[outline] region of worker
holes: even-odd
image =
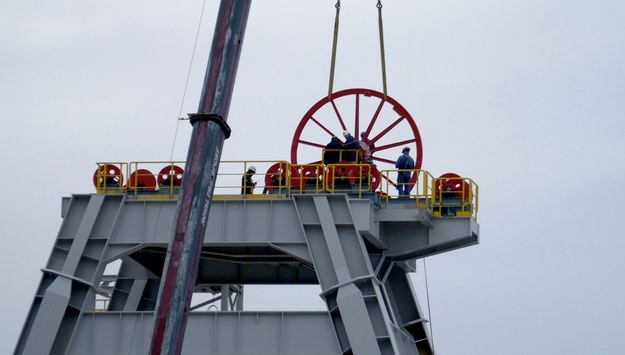
[[[361,139],[360,142],[366,144],[370,150],[373,150],[375,147],[374,143],[370,142],[372,141],[366,137],[366,132],[361,132],[360,135]],[[361,145],[362,147],[362,144]]]
[[[397,184],[397,188],[399,191],[399,197],[407,197],[410,193],[411,187],[409,183],[411,179],[412,173],[413,168],[414,170],[414,162],[413,158],[409,156],[410,148],[405,146],[402,150],[402,154],[397,160],[395,166],[398,170]]]
[[[366,132],[361,132],[360,135],[361,138],[359,143],[360,147],[364,154],[363,155],[364,160],[370,162],[371,158],[372,152],[375,147],[374,143],[370,142],[372,141],[366,137]]]
[[[343,133],[345,140],[343,144],[344,152],[342,158],[342,160],[350,162],[357,162],[356,158],[360,148],[359,142],[351,134],[347,129]]]
[[[285,182],[282,168],[278,168],[276,172],[276,173],[270,175],[270,181],[269,185],[264,187],[263,192],[263,194],[279,192],[281,189],[286,187],[286,182]]]
[[[341,150],[343,149],[343,145],[339,138],[335,136],[332,136],[331,140],[326,146],[324,151],[323,160],[323,164],[327,165],[330,164],[334,164],[338,163],[341,159]]]
[[[252,177],[256,172],[256,167],[254,166],[250,166],[242,177],[241,190],[241,194],[243,195],[252,194],[256,184],[252,179]]]

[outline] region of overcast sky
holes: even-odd
[[[439,354],[485,355],[516,354],[625,354],[625,237],[622,202],[625,198],[625,1],[529,0],[384,0],[383,5],[389,95],[406,107],[419,126],[423,143],[423,168],[437,176],[450,171],[473,178],[480,187],[481,244],[427,259],[431,320],[435,346]],[[60,225],[61,196],[95,192],[91,180],[97,161],[169,160],[185,160],[191,128],[186,122],[177,127],[178,114],[196,112],[219,1],[207,0],[185,100],[183,95],[203,0],[180,2],[158,1],[60,1],[4,0],[0,5],[0,138],[3,196],[0,230],[3,239],[0,353],[12,353]],[[298,121],[312,105],[327,94],[335,1],[289,1],[255,0],[252,6],[229,117],[233,135],[225,144],[222,160],[289,159],[290,144]],[[334,89],[366,87],[382,91],[375,1],[343,0]],[[413,279],[423,297],[423,265]],[[423,310],[427,309],[426,299],[420,298]]]

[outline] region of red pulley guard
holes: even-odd
[[[369,173],[369,168],[370,170],[370,174],[371,180],[370,184],[372,192],[373,191],[375,191],[378,187],[381,181],[381,173],[380,173],[375,165],[372,164],[367,166],[363,166],[362,171],[362,178],[364,178],[368,177]]]
[[[453,173],[445,173],[439,177],[436,181],[435,186],[435,194],[436,198],[443,197],[462,197],[466,199],[470,197],[470,187],[468,183],[462,180],[461,176],[457,174]],[[452,191],[456,193],[445,193],[449,191]]]
[[[316,186],[320,185],[323,178],[323,167],[316,165],[307,165],[302,167],[301,174],[297,178],[295,183],[293,179],[291,181],[292,186],[300,186],[300,181],[305,185],[316,185]]]
[[[279,175],[278,169],[282,169],[282,174],[285,174],[286,168],[288,164],[284,162],[278,162],[269,167],[265,175],[265,186],[270,194],[273,190],[273,185],[272,177]],[[299,178],[298,180],[299,172],[294,166],[290,166],[290,176],[291,186],[299,186]],[[287,180],[285,179],[283,183],[286,184],[282,187],[286,187]]]
[[[156,179],[153,173],[146,169],[138,169],[130,174],[127,184],[127,189],[134,189],[138,187],[150,191],[156,189]]]
[[[111,164],[101,164],[95,171],[93,175],[93,183],[96,188],[101,188],[105,186],[106,182],[109,178],[113,180],[115,185],[121,186],[123,183],[123,175],[119,167],[115,165]],[[113,183],[111,180],[109,183]]]
[[[357,174],[354,168],[354,164],[352,162],[344,161],[337,162],[339,163],[329,165],[328,175],[326,175],[327,183],[327,187],[334,186],[335,178],[338,170],[340,172],[344,172],[346,178],[348,178],[350,184],[354,184],[356,182],[356,178]]]
[[[379,185],[381,181],[381,174],[377,169],[375,165],[356,165],[352,163],[343,161],[336,164],[335,166],[340,169],[343,168],[345,169],[345,176],[349,178],[351,184],[357,184],[365,178],[369,177],[369,171],[371,171],[371,183],[370,181],[371,190],[374,191]],[[334,177],[330,172],[327,176],[327,180],[328,186],[332,186],[334,182]],[[360,173],[360,180],[358,177]]]
[[[159,173],[158,180],[159,186],[164,187],[176,187],[181,186],[182,181],[182,177],[184,170],[180,167],[176,165],[168,165],[161,169]],[[169,181],[170,177],[174,180]]]

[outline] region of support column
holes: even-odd
[[[388,312],[383,288],[372,267],[364,241],[356,229],[350,209],[347,195],[337,194],[333,195],[294,195],[299,216],[322,290],[322,296],[326,302],[342,352],[357,355],[418,355],[415,345],[405,346],[413,340],[406,334],[398,330]]]

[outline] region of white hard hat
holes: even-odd
[[[255,174],[256,170],[256,167],[255,166],[251,166],[247,169],[253,171]]]
[[[352,134],[347,130],[344,130],[343,132],[343,136],[346,137]]]

